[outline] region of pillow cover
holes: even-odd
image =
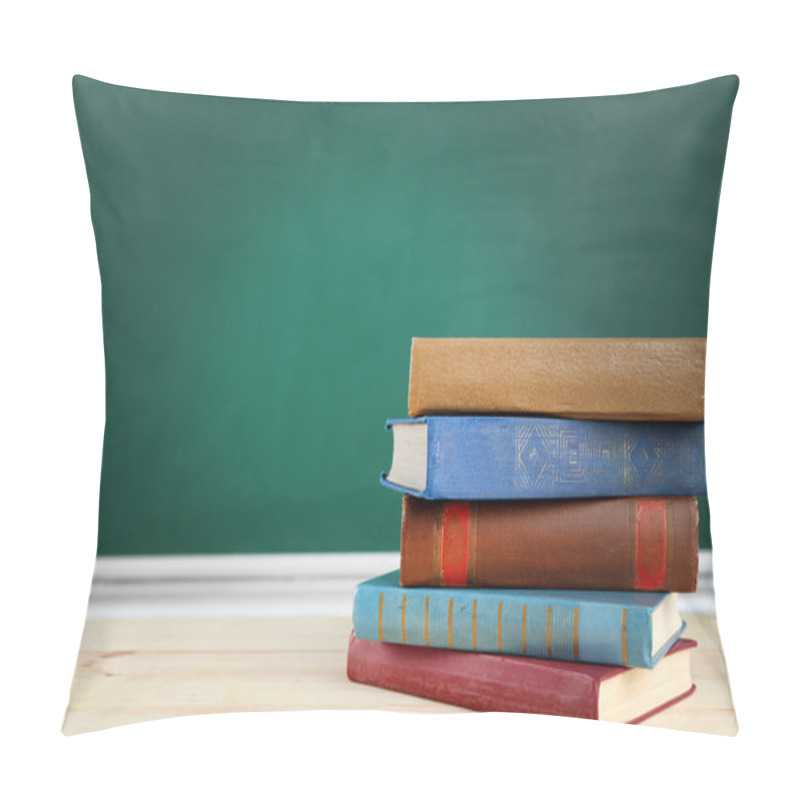
[[[731,114],[739,80],[733,75],[678,88],[622,96],[503,102],[409,103],[304,103],[188,95],[126,88],[75,76],[74,99],[89,183],[102,287],[107,402],[99,513],[98,554],[395,550],[397,500],[378,489],[376,475],[389,458],[383,420],[404,415],[411,336],[597,337],[705,336],[715,222]]]
[[[400,498],[377,483],[392,451],[383,422],[406,415],[411,337],[514,338],[705,337],[716,216],[737,77],[729,76],[681,87],[632,95],[528,101],[433,103],[308,103],[197,96],[118,87],[76,75],[73,86],[102,282],[107,392],[97,555],[272,554],[271,578],[286,564],[274,554],[398,550]],[[103,600],[131,578],[116,559],[100,559],[64,728],[67,734],[184,713],[299,708],[383,708],[386,692],[348,682],[343,668],[351,624],[323,595],[324,615],[297,622],[304,609],[302,581],[283,605],[272,594],[256,605],[259,619],[242,619],[241,605],[214,606],[215,583],[195,579],[196,559],[182,573],[153,571],[177,580],[134,586],[137,602],[103,615]],[[685,680],[699,684],[695,696],[664,711],[687,687],[655,704],[641,672],[629,679],[648,703],[625,721],[658,711],[646,724],[730,733],[736,726],[714,615],[695,602],[685,619],[699,669],[688,671],[691,642],[675,642]],[[377,643],[367,643],[355,681],[390,686],[362,673],[365,665],[385,676],[384,659],[411,659],[417,666],[399,670],[391,707],[433,711],[444,707],[415,698],[407,677],[428,670],[442,686],[442,672],[413,646],[385,655],[382,594],[377,602]],[[578,608],[571,615],[543,611],[547,631],[541,655],[581,654]],[[583,664],[568,674],[627,683],[630,606],[619,619],[620,669]],[[467,654],[467,664],[489,682],[496,668],[551,675],[552,663],[512,665]],[[701,545],[709,545],[707,507],[701,499]],[[428,644],[428,597],[416,609]],[[226,576],[253,577],[252,557]],[[231,594],[252,594],[253,585],[230,580]],[[508,618],[494,614],[498,647]],[[319,574],[330,578],[335,560],[328,557]],[[470,641],[477,641],[475,599]],[[644,446],[633,459],[651,458]],[[405,599],[400,626],[405,643]]]

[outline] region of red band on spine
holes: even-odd
[[[663,590],[665,585],[666,571],[667,524],[666,501],[637,501],[636,506],[636,572],[634,588],[641,590]]]
[[[441,581],[443,586],[467,586],[467,570],[469,551],[469,526],[470,504],[465,502],[453,502],[444,504],[442,523]]]

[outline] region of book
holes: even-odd
[[[665,593],[546,590],[400,587],[398,570],[358,584],[353,602],[353,628],[358,638],[408,645],[618,665],[652,668],[680,635],[684,627],[678,613],[677,594]]]
[[[624,668],[594,664],[579,664],[534,658],[468,653],[430,648],[412,647],[360,639],[352,634],[348,646],[347,675],[351,681],[397,691],[475,710],[545,714],[637,724],[692,694],[693,688],[689,655],[697,642],[680,638],[654,669]]]
[[[698,571],[698,507],[695,497],[650,497],[523,501],[431,501],[404,495],[401,534],[400,582],[402,586],[477,586],[544,589],[548,588],[593,590],[696,592]]]
[[[466,413],[475,415],[501,413],[548,415],[576,418],[640,420],[703,421],[706,338],[639,338],[533,339],[509,338],[416,338],[412,340],[408,405],[410,416]]]
[[[706,493],[703,423],[630,422],[562,419],[543,417],[430,417],[387,421],[386,426],[393,434],[393,455],[389,474],[380,476],[382,484],[418,497],[452,500],[541,499],[649,495],[686,496]]]

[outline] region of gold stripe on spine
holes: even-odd
[[[401,623],[402,642],[406,644],[406,627],[405,623],[406,617],[407,593],[406,595],[404,592],[402,600]]]
[[[472,637],[473,649],[476,650],[477,648],[477,610],[478,602],[477,598],[473,600],[472,623]]]
[[[468,554],[466,582],[468,586],[475,585],[477,573],[477,557],[478,515],[479,503],[469,503],[468,531]]]
[[[573,610],[573,658],[578,661],[579,658],[579,607],[575,606]]]
[[[623,666],[627,666],[628,660],[627,635],[627,618],[628,614],[627,609],[622,609],[622,628],[621,635],[622,657]]]
[[[449,599],[448,616],[448,645],[451,649],[453,646],[453,608],[454,600],[452,597]]]
[[[498,652],[502,652],[502,612],[503,604],[501,600],[498,604],[497,626],[498,646]]]
[[[547,629],[546,633],[547,653],[548,656],[552,656],[552,623],[553,609],[552,605],[548,605],[547,612]]]
[[[443,581],[442,566],[443,526],[445,504],[439,504],[435,514],[433,540],[432,567],[433,585],[442,585]]]
[[[429,614],[430,596],[426,596],[425,601],[424,629],[424,640],[425,646],[429,646]]]
[[[384,637],[383,630],[383,615],[384,593],[380,593],[379,598],[378,621],[379,640],[383,641]]]
[[[523,604],[522,615],[522,646],[523,654],[527,653],[527,604]]]

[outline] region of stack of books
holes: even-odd
[[[691,694],[691,640],[683,639],[676,593],[696,591],[698,566],[698,494],[705,493],[703,418],[705,339],[415,339],[412,344],[408,419],[387,422],[395,440],[391,468],[381,482],[404,493],[400,570],[359,584],[356,592],[347,667],[351,680],[479,710],[526,712],[637,722]]]

